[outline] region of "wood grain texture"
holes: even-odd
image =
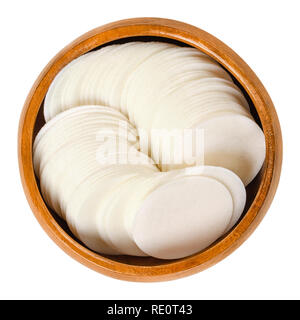
[[[174,279],[196,273],[213,265],[224,258],[242,244],[255,229],[266,213],[273,199],[279,180],[282,158],[282,140],[280,126],[274,106],[265,88],[250,67],[234,52],[222,42],[206,32],[188,24],[172,20],[156,18],[136,18],[111,23],[95,29],[83,35],[67,46],[55,56],[43,70],[34,84],[24,105],[19,124],[18,147],[19,167],[24,190],[31,208],[40,224],[52,239],[68,254],[81,263],[98,272],[119,279],[133,281],[161,281]],[[195,255],[174,261],[164,261],[152,258],[118,257],[113,257],[101,255],[90,250],[77,241],[55,217],[43,201],[33,169],[32,154],[32,148],[33,140],[37,130],[37,116],[41,114],[42,103],[50,84],[58,72],[68,63],[79,56],[91,50],[115,40],[144,36],[161,37],[176,40],[197,48],[216,60],[233,75],[249,96],[258,114],[265,135],[266,145],[266,158],[264,166],[253,184],[255,191],[253,199],[243,217],[233,229],[210,247]]]

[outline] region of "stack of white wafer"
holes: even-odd
[[[246,199],[245,185],[251,182],[262,166],[265,155],[265,145],[263,132],[251,116],[247,102],[226,71],[217,63],[206,55],[195,49],[157,42],[132,42],[120,45],[112,45],[86,54],[73,61],[60,71],[52,83],[46,96],[44,104],[45,125],[37,135],[33,146],[35,171],[40,181],[42,194],[48,205],[66,220],[73,234],[91,249],[106,254],[148,255],[164,259],[181,258],[195,253],[207,247],[235,225],[243,211]],[[162,163],[170,149],[163,147],[164,135],[152,135],[153,130],[202,130],[203,136],[202,147],[203,165],[197,166],[190,161]]]

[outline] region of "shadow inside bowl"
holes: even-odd
[[[165,260],[148,257],[138,257],[122,255],[118,256],[101,254],[94,252],[101,257],[105,257],[117,262],[137,266],[155,266],[168,264],[176,260]],[[179,41],[163,37],[147,36],[139,36],[137,37],[131,37],[113,41],[107,43],[90,51],[98,50],[100,48],[113,44],[118,44],[135,41],[142,41],[144,42],[157,41],[175,44],[179,46],[190,46]],[[265,166],[264,164],[260,171],[253,181],[246,187],[247,199],[245,208],[237,224],[241,221],[250,207],[258,191],[264,171]],[[65,221],[54,211],[44,201],[50,213],[61,228],[71,237],[82,246],[91,251],[92,251],[73,235]],[[261,122],[257,112],[253,103],[249,96],[242,86],[228,70],[222,66],[230,75],[235,83],[240,89],[247,100],[249,105],[251,114],[258,125],[262,128]],[[44,104],[42,103],[36,118],[32,141],[34,141],[36,135],[46,122],[43,115],[43,110]],[[231,229],[207,248],[195,254],[195,255],[206,250],[210,247],[214,246],[217,242],[221,241],[232,229]],[[35,177],[38,186],[40,190],[38,177]],[[41,191],[40,192],[42,199],[43,197]],[[185,258],[179,259],[177,260],[179,261]]]

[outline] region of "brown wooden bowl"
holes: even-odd
[[[43,70],[34,84],[27,98],[20,118],[18,144],[20,174],[27,199],[38,221],[51,238],[68,254],[83,264],[98,272],[118,279],[134,281],[158,281],[169,280],[192,274],[203,270],[223,259],[243,243],[254,230],[267,212],[275,193],[279,180],[282,158],[282,142],[280,126],[273,104],[268,94],[260,81],[247,64],[231,49],[213,36],[193,26],[178,21],[155,18],[136,18],[111,23],[95,29],[83,35],[67,46],[55,56]],[[98,47],[114,42],[125,42],[135,40],[148,41],[153,39],[192,46],[206,53],[220,63],[232,76],[235,82],[239,85],[249,102],[253,116],[264,132],[266,144],[266,157],[264,165],[259,174],[247,188],[247,204],[244,214],[236,226],[220,239],[203,251],[188,257],[176,260],[168,261],[147,257],[113,256],[102,255],[94,252],[86,247],[72,235],[64,221],[48,208],[43,199],[39,189],[39,184],[34,174],[32,156],[32,148],[34,137],[44,123],[42,114],[43,108],[43,100],[52,81],[58,72],[68,63],[79,56]]]

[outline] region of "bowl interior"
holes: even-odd
[[[152,266],[168,264],[175,260],[164,260],[148,257],[119,256],[101,255],[97,253],[97,255],[105,257],[111,260],[131,265],[142,266]],[[139,36],[137,37],[130,37],[106,43],[90,51],[93,51],[105,46],[118,43],[124,43],[132,41],[142,41],[146,42],[153,41],[157,41],[171,43],[181,46],[190,46],[179,41],[163,37],[149,36]],[[263,166],[259,173],[251,183],[246,187],[247,197],[247,202],[243,213],[237,224],[241,221],[251,205],[256,195],[260,185],[265,168],[265,166]],[[259,116],[254,105],[249,96],[242,86],[231,73],[222,66],[230,75],[235,83],[240,89],[249,103],[251,113],[254,119],[263,130]],[[72,234],[65,221],[58,216],[52,209],[47,206],[49,211],[55,220],[64,231],[81,245],[90,250],[79,240]],[[33,135],[33,141],[39,131],[45,123],[43,112],[43,103],[42,103],[36,118]],[[209,246],[211,247],[226,236],[226,235],[232,231],[228,231],[224,236],[220,238],[214,243]],[[35,178],[39,187],[38,177]],[[202,251],[208,250],[206,248]]]

